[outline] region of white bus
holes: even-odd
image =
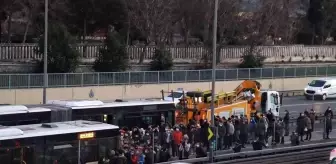
[[[0,106],[0,125],[12,126],[17,125],[36,124],[40,123],[55,122],[78,120],[90,120],[128,127],[133,127],[135,126],[147,128],[148,125],[156,124],[160,124],[161,118],[163,116],[165,117],[165,121],[172,125],[175,123],[175,110],[176,108],[174,103],[175,102],[155,99],[143,99],[139,100],[122,100],[110,101],[88,100],[54,100],[48,101],[48,105],[8,105]]]
[[[119,127],[112,125],[98,122],[78,120],[79,121],[62,122],[39,124],[24,125],[16,126],[0,127],[0,164],[57,164],[67,163],[71,164],[80,162],[83,163],[96,163],[107,154],[110,150],[114,150],[119,148],[119,133]]]

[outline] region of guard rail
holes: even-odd
[[[322,123],[325,117],[324,118],[324,113],[316,113],[315,116],[315,123],[318,123],[316,122],[321,123]],[[297,119],[298,115],[297,117],[292,117],[294,116],[290,117],[289,123],[292,125],[296,124]],[[333,114],[334,112],[335,114],[336,110],[333,110]],[[335,119],[334,117],[333,119]]]
[[[226,164],[230,163],[231,164],[233,162],[237,164],[250,164],[252,160],[255,163],[271,164],[275,163],[280,164],[299,164],[307,162],[311,163],[314,162],[328,161],[328,157],[330,150],[329,146],[328,148],[309,150],[297,152],[288,153],[284,153],[271,155],[261,156],[256,157],[239,159],[224,161],[213,163],[214,164]]]
[[[292,90],[278,91],[283,97],[288,97],[299,96],[303,96],[304,94],[304,90],[303,89],[301,90]]]
[[[261,161],[262,159],[281,158],[290,156],[294,158],[293,156],[299,157],[308,153],[315,154],[319,154],[319,157],[325,157],[324,153],[328,154],[330,151],[336,147],[336,141],[331,141],[329,142],[317,143],[298,146],[287,147],[268,149],[256,151],[250,151],[235,153],[216,155],[214,157],[214,164],[219,164],[247,162],[251,162],[255,163]],[[162,164],[185,163],[209,163],[209,157],[201,157],[203,158],[198,158],[182,160],[159,163]],[[309,160],[313,160],[310,157]],[[289,160],[291,159],[286,159]]]
[[[225,162],[228,162],[229,160],[233,160],[245,158],[250,158],[255,157],[272,155],[279,154],[287,154],[291,153],[300,152],[302,152],[298,154],[302,154],[303,151],[311,150],[315,150],[315,151],[328,148],[330,150],[336,147],[336,143],[335,141],[331,141],[333,142],[319,143],[311,144],[299,146],[287,147],[270,149],[266,150],[254,151],[250,151],[237,153],[229,154],[218,155],[214,157],[214,160],[217,162],[225,160]]]

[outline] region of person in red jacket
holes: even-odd
[[[174,132],[173,133],[172,140],[173,138],[173,143],[172,154],[174,157],[178,155],[178,150],[179,146],[182,142],[182,139],[183,135],[181,131],[180,132],[179,128],[176,128]]]
[[[130,154],[132,154],[131,157],[132,164],[138,164],[138,159],[139,159],[137,154],[133,152]]]

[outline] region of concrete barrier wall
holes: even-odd
[[[265,63],[282,62],[303,62],[336,61],[335,54],[336,56],[336,46],[316,46],[294,45],[288,45],[284,46],[260,46],[256,47],[262,56],[266,57]],[[38,44],[15,44],[11,43],[9,44],[0,44],[0,60],[11,61],[33,61],[38,59],[42,59],[42,55],[35,53]],[[170,51],[175,63],[198,63],[205,53],[208,53],[208,48],[197,46],[182,47],[180,46],[167,46],[166,50]],[[249,46],[225,46],[220,49],[218,59],[222,63],[239,63],[242,54],[248,50]],[[148,63],[152,60],[156,46],[151,46],[147,47],[141,46],[130,46],[126,48],[132,63],[138,63],[141,55],[140,54],[144,53],[144,63]],[[93,62],[97,56],[99,51],[104,45],[100,43],[94,43],[90,44],[77,44],[75,47],[79,52],[83,62]]]
[[[62,88],[47,88],[47,100],[68,100],[75,99],[73,100],[86,99],[113,100],[118,98],[119,99],[126,98],[124,99],[139,98],[148,98],[161,97],[160,91],[163,90],[167,91],[174,90],[178,88],[183,88],[188,91],[191,91],[199,89],[204,90],[209,90],[211,87],[211,82],[204,82],[200,83],[181,83],[159,84],[137,85],[130,85],[108,86],[84,87]],[[37,104],[42,103],[42,89],[4,89],[0,90],[0,94],[2,98],[0,99],[0,103],[17,104]],[[270,88],[270,89],[279,91],[288,90],[298,90],[302,89],[312,80],[317,78],[288,78],[286,79],[276,79],[258,80],[262,85],[264,90]],[[224,82],[216,82],[216,92],[223,91],[231,91],[237,87],[242,81],[226,81]]]

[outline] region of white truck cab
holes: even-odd
[[[275,117],[279,117],[280,113],[280,96],[279,92],[275,91],[261,91],[261,102],[260,106],[262,114],[263,113],[267,113],[270,109],[271,111]]]
[[[322,79],[317,79],[310,82],[304,89],[304,94],[307,100],[308,99],[318,99],[325,100],[328,98],[332,98],[336,97],[336,78],[324,78]]]

